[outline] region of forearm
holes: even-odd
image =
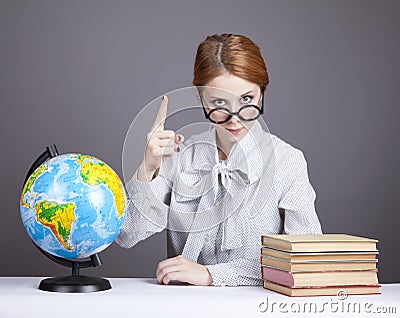
[[[168,211],[168,205],[165,204],[165,198],[167,194],[161,177],[156,178],[150,182],[144,182],[137,180],[136,173],[126,185],[129,198],[127,202],[126,217],[120,233],[115,242],[122,247],[127,248],[133,247],[134,245],[156,233],[161,232],[166,226]]]
[[[233,261],[211,265],[206,265],[206,266],[210,273],[212,278],[212,286],[232,286],[255,285],[262,285],[261,272],[261,267],[259,259],[238,259]]]
[[[139,242],[151,236],[156,233],[161,232],[165,227],[156,225],[148,219],[141,213],[142,209],[141,207],[135,206],[135,202],[130,201],[128,205],[126,213],[127,213],[125,221],[118,236],[115,241],[118,245],[124,248],[131,248]],[[140,206],[148,206],[146,209],[151,209],[147,204],[143,204]]]

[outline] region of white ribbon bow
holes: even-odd
[[[202,182],[204,187],[213,187],[213,192],[205,191],[201,198],[198,210],[201,216],[196,215],[192,227],[192,231],[189,233],[188,238],[182,253],[186,257],[196,261],[202,249],[204,240],[207,234],[207,229],[222,222],[222,234],[221,251],[239,248],[243,245],[243,241],[245,238],[245,218],[244,213],[240,213],[239,206],[241,202],[236,202],[242,200],[249,182],[246,173],[239,169],[231,169],[226,161],[220,161],[213,166],[209,165],[203,167],[198,171],[201,175]],[[218,179],[219,174],[221,177],[221,182],[224,189],[220,189],[224,195],[222,197],[221,202],[217,202],[219,186]],[[214,208],[204,216],[201,213],[202,209],[207,209],[214,203]],[[201,231],[195,231],[202,227],[206,228]]]

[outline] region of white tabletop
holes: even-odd
[[[76,294],[45,292],[37,289],[42,277],[0,277],[0,318],[25,317],[34,318],[39,317],[43,318],[104,317],[112,318],[123,317],[270,317],[308,317],[312,316],[335,317],[351,316],[362,317],[400,317],[400,284],[382,284],[381,290],[383,294],[375,295],[350,295],[346,300],[341,300],[336,296],[310,297],[290,297],[256,286],[224,287],[180,285],[159,285],[155,278],[109,278],[112,288],[111,290],[93,293]],[[375,313],[378,311],[387,313]]]

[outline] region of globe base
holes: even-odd
[[[84,293],[102,291],[111,289],[110,283],[107,279],[96,277],[80,275],[71,275],[69,276],[57,277],[49,278],[42,280],[38,288],[40,290],[52,292],[71,293]]]

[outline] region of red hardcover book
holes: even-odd
[[[378,285],[377,269],[369,270],[349,270],[327,271],[287,271],[263,265],[262,268],[262,276],[263,280],[267,280],[278,284],[291,287],[330,286],[353,285]]]

